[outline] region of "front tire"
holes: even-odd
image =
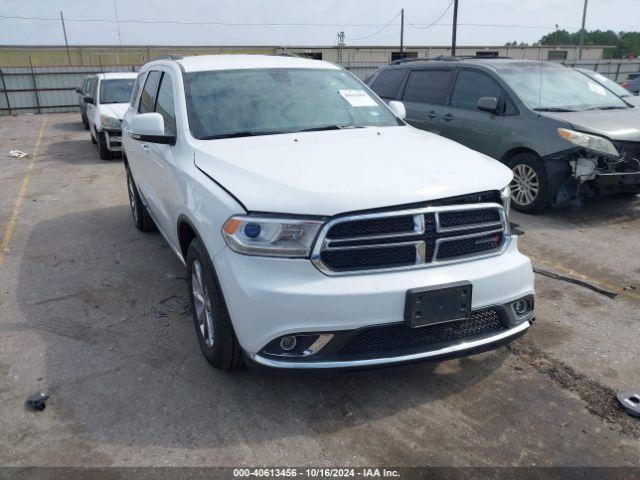
[[[109,150],[107,144],[106,135],[104,132],[100,132],[96,135],[98,136],[98,141],[97,139],[98,145],[99,155],[102,160],[108,160],[114,158],[114,153]]]
[[[243,362],[243,354],[234,332],[224,298],[211,261],[206,249],[200,239],[196,237],[189,246],[186,257],[189,301],[198,340],[202,354],[211,365],[218,369],[227,370],[239,367]]]
[[[127,185],[130,206],[134,224],[139,231],[148,232],[155,230],[156,228],[155,224],[149,213],[143,203],[129,169],[128,166],[126,169]]]
[[[89,124],[87,118],[83,115],[81,115],[81,119],[85,130],[89,130]]]
[[[543,161],[536,155],[532,153],[523,153],[515,155],[507,163],[515,175],[510,185],[512,197],[512,206],[517,210],[526,213],[537,213],[547,208],[549,204],[549,185],[545,167]]]

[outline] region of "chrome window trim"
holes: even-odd
[[[419,208],[347,215],[335,217],[324,224],[320,230],[311,250],[310,260],[318,270],[328,276],[342,276],[392,272],[435,267],[459,263],[501,255],[508,247],[511,241],[509,226],[503,206],[497,203],[486,202],[482,203],[441,206],[432,206]],[[414,215],[414,225],[418,225],[415,219],[429,213],[435,214],[436,232],[440,233],[461,232],[491,226],[499,226],[499,229],[472,234],[436,239],[436,244],[432,258],[436,258],[437,251],[441,242],[456,240],[495,233],[503,233],[503,238],[500,247],[487,253],[466,255],[447,260],[426,262],[426,245],[423,240],[380,244],[331,248],[331,243],[347,241],[389,238],[401,238],[418,234],[425,232],[425,226],[423,221],[420,232],[347,237],[332,240],[327,238],[327,234],[331,228],[337,224],[354,221]],[[325,249],[338,250],[351,248],[360,249],[375,247],[406,245],[414,244],[416,248],[416,263],[412,265],[384,268],[352,270],[342,272],[331,270],[321,261],[321,254]],[[481,224],[470,224],[466,226],[446,227],[440,227],[438,212],[448,212],[477,210],[494,209],[498,211],[500,216],[500,223],[492,222],[485,222]]]

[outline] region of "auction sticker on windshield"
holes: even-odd
[[[377,106],[376,102],[363,90],[339,90],[339,94],[346,100],[348,101],[351,106],[356,107],[366,107]]]

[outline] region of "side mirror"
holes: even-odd
[[[165,135],[163,118],[161,114],[154,112],[135,115],[131,120],[130,125],[130,137],[137,140],[146,142],[175,145],[176,139],[176,135]]]
[[[83,99],[84,103],[93,104],[95,104],[95,101],[93,97],[91,96],[84,96]]]
[[[477,110],[484,111],[495,114],[498,110],[498,101],[496,97],[481,97],[477,103]]]
[[[399,118],[404,120],[406,117],[406,109],[403,103],[399,101],[390,101],[388,105],[392,112]]]
[[[82,88],[77,88],[75,89],[76,93],[81,94],[83,93]]]

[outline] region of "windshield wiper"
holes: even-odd
[[[198,139],[203,140],[209,140],[218,139],[235,138],[242,137],[257,136],[277,134],[288,133],[284,131],[253,131],[248,130],[244,131],[240,131],[221,134],[218,134],[202,137]]]
[[[592,107],[586,110],[609,110],[622,109],[626,109],[630,107],[622,106],[603,106],[599,107]]]
[[[303,132],[324,131],[331,130],[352,129],[359,128],[365,128],[364,126],[348,125],[339,125],[330,125],[315,127],[313,127],[297,130],[294,133]]]
[[[535,108],[532,110],[543,112],[575,112],[578,110],[560,107],[541,107],[539,108]]]

